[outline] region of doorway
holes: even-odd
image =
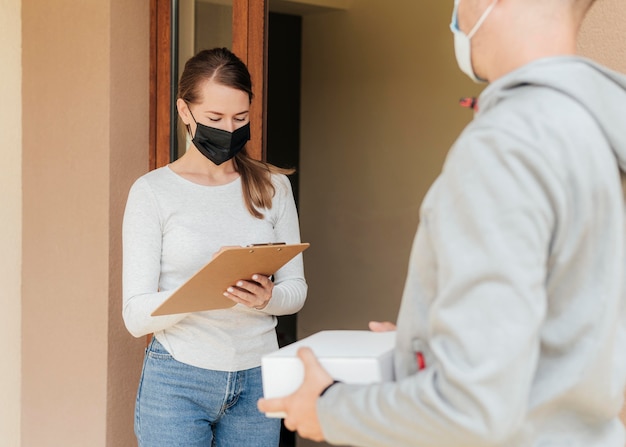
[[[299,16],[270,12],[269,17],[268,73],[267,134],[267,161],[277,166],[296,169],[295,173],[289,177],[297,207],[299,195],[300,141],[300,99],[302,18]],[[281,347],[297,340],[297,315],[280,316],[277,330],[278,340]]]
[[[296,172],[289,177],[297,207],[299,199],[300,137],[300,115],[302,18],[299,16],[270,12],[269,19],[268,39],[267,142],[266,154],[268,162],[281,167],[295,168]],[[297,340],[297,314],[278,317],[277,334],[279,346],[284,346]],[[296,442],[295,434],[287,430],[281,425],[280,447],[294,447]]]

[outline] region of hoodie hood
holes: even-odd
[[[513,93],[515,88],[524,85],[534,85],[553,89],[572,98],[585,107],[598,123],[610,144],[617,159],[621,170],[626,173],[626,76],[611,70],[585,58],[573,56],[563,56],[538,60],[508,74],[490,84],[479,97],[479,114],[488,110]]]

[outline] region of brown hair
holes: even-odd
[[[204,81],[211,80],[219,84],[239,90],[247,93],[251,103],[253,98],[252,85],[250,74],[246,66],[236,55],[226,48],[215,48],[208,50],[202,50],[187,61],[179,81],[178,92],[178,98],[182,99],[189,104],[196,104],[201,101],[199,87]],[[245,146],[234,158],[235,168],[240,175],[242,183],[244,203],[249,211],[254,217],[261,219],[265,216],[258,209],[270,209],[276,191],[271,181],[271,174],[275,173],[288,175],[294,173],[295,169],[283,169],[262,161],[255,160],[248,156]]]

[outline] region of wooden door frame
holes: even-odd
[[[166,165],[170,162],[170,110],[171,106],[170,93],[172,60],[171,49],[172,38],[171,27],[171,15],[172,11],[171,0],[150,0],[150,44],[149,121],[149,170]]]
[[[172,43],[175,39],[172,30],[172,19],[177,17],[172,7],[174,0],[150,0],[150,80],[149,93],[150,97],[149,110],[149,170],[168,164],[171,160],[172,133],[170,127],[170,118],[174,112],[171,88],[172,79],[176,76],[173,72],[172,55]],[[268,0],[233,0],[233,35],[232,50],[247,65],[252,77],[254,97],[250,110],[251,138],[247,145],[248,154],[254,159],[265,160],[266,156],[267,63],[268,33]]]
[[[251,133],[251,139],[247,146],[247,152],[253,159],[266,160],[266,138],[267,82],[268,24],[269,4],[268,0],[233,0],[233,40],[232,51],[239,56],[248,67],[252,78],[254,97],[250,111]]]

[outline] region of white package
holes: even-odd
[[[356,330],[328,330],[316,333],[262,357],[262,373],[264,397],[269,398],[283,397],[297,390],[303,381],[304,369],[301,361],[297,356],[297,349],[305,346],[311,348],[322,365],[335,380],[351,384],[364,384],[394,380],[393,365],[393,351],[395,343],[395,332],[376,332]],[[284,414],[268,413],[267,417],[284,417]]]

